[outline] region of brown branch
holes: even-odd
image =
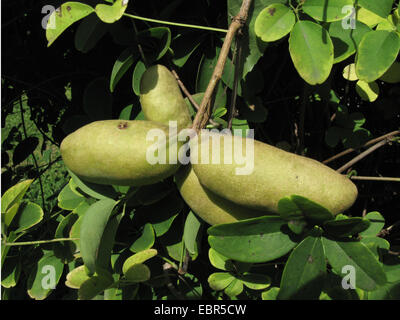
[[[336,171],[339,173],[341,173],[352,166],[353,165],[367,156],[379,148],[390,142],[390,139],[386,138],[386,139],[381,141],[377,143],[348,162],[344,165],[338,169]]]
[[[242,5],[238,14],[233,18],[228,31],[225,38],[224,42],[219,55],[217,63],[207,88],[193,123],[193,128],[198,131],[205,127],[209,120],[211,116],[212,108],[212,102],[215,89],[218,83],[222,76],[227,57],[230,51],[231,45],[234,38],[239,29],[241,29],[245,24],[247,20],[250,7],[252,0],[243,0]]]
[[[366,143],[359,148],[357,149],[360,149],[364,147],[367,147],[383,140],[387,138],[392,138],[392,137],[397,135],[400,134],[400,132],[399,130],[395,130],[397,131],[394,131],[379,137],[371,140]],[[356,149],[350,148],[330,158],[323,161],[322,163],[326,164],[331,162],[354,151],[358,150]]]
[[[236,107],[237,99],[238,85],[240,81],[239,79],[240,79],[242,75],[240,71],[241,66],[242,50],[242,38],[240,34],[240,31],[236,36],[236,50],[234,60],[234,64],[235,68],[234,77],[233,90],[231,100],[230,112],[228,120],[228,129],[232,129],[233,120],[236,115]]]

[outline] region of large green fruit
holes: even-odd
[[[168,143],[169,128],[156,122],[136,120],[107,120],[93,122],[82,127],[66,137],[61,143],[61,154],[64,162],[70,170],[84,180],[95,183],[104,184],[136,186],[152,184],[174,174],[179,166],[177,159],[169,158],[169,150],[171,146]],[[166,137],[166,144],[160,144],[158,151],[151,147],[163,140],[156,138],[147,140],[147,134],[150,132]],[[165,151],[165,157],[163,162],[163,151]],[[162,161],[157,162],[157,158]]]
[[[277,212],[278,201],[285,196],[298,195],[305,197],[327,208],[334,214],[340,213],[352,206],[358,194],[356,186],[346,177],[315,160],[284,151],[280,149],[252,139],[216,133],[210,133],[201,135],[191,140],[191,163],[200,183],[216,194],[238,204],[256,209]],[[216,164],[211,164],[212,156],[220,155],[220,161]],[[224,151],[225,147],[231,147],[231,151],[226,151],[226,160]],[[220,146],[216,145],[216,141],[220,141]],[[205,157],[208,153],[210,162]],[[228,163],[230,158],[232,160],[231,164]],[[203,150],[203,155],[198,151]],[[244,156],[241,161],[239,156]]]
[[[182,129],[191,126],[192,122],[188,107],[183,97],[176,79],[170,71],[165,66],[159,65],[154,65],[147,69],[142,76],[140,86],[140,100],[143,112],[147,120],[156,121],[169,126],[169,121],[177,121],[177,128]]]
[[[252,218],[268,214],[267,212],[246,208],[231,202],[217,195],[201,185],[193,170],[190,165],[181,167],[175,175],[175,180],[182,197],[192,210],[195,213],[206,222],[211,225],[225,223],[229,223],[244,219]]]

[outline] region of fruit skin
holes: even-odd
[[[136,186],[152,184],[174,174],[178,168],[179,164],[169,164],[169,145],[166,146],[166,164],[152,164],[147,161],[146,155],[148,148],[156,143],[158,139],[146,141],[146,136],[149,130],[154,129],[162,130],[168,138],[169,128],[151,121],[135,120],[105,120],[103,121],[96,121],[82,127],[66,137],[62,142],[60,149],[64,163],[71,171],[86,181],[101,184],[127,186]]]
[[[188,107],[183,97],[176,79],[170,71],[163,65],[153,65],[146,70],[142,76],[140,86],[140,100],[143,112],[147,120],[159,122],[166,125],[169,125],[169,121],[177,121],[177,125],[178,129],[182,129],[191,126],[192,122]]]
[[[175,175],[175,181],[181,195],[185,201],[193,211],[196,214],[206,222],[211,225],[236,222],[239,220],[252,218],[269,214],[266,212],[243,207],[229,201],[208,190],[200,184],[198,179],[190,165],[186,166],[182,166]]]
[[[298,195],[305,197],[325,207],[334,214],[342,212],[352,206],[357,197],[358,193],[356,186],[346,177],[317,161],[309,158],[293,154],[253,139],[236,136],[228,136],[217,133],[211,133],[207,135],[203,134],[191,140],[191,161],[193,169],[201,184],[220,196],[235,203],[260,210],[264,210],[277,213],[278,201],[285,196]],[[231,164],[224,164],[224,145],[228,142],[231,146],[234,140],[242,147],[243,155],[247,156],[246,143],[254,143],[254,157],[249,150],[249,167],[254,164],[253,170],[246,175],[237,175],[236,168],[244,167],[244,164],[237,164],[235,158],[240,150],[234,146],[232,151],[235,156]],[[195,164],[202,144],[207,151],[206,140],[209,144],[210,160],[213,150],[216,154],[220,153],[221,164],[202,164],[201,155]],[[212,149],[212,137],[219,138],[226,137],[226,141],[221,139],[220,147]]]

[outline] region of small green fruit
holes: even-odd
[[[169,145],[168,140],[169,128],[161,124],[149,121],[135,120],[107,120],[93,122],[82,127],[66,137],[62,142],[60,149],[64,163],[71,171],[86,181],[101,184],[128,186],[136,186],[152,184],[174,174],[179,166],[176,159],[169,159]],[[158,154],[152,147],[159,142],[157,137],[153,140],[147,141],[147,135],[150,130],[154,130],[153,132],[162,134],[166,139],[166,144],[160,144]],[[165,160],[161,163],[155,163],[153,155],[157,157],[165,150]]]
[[[154,65],[147,69],[142,76],[140,86],[140,100],[143,112],[146,118],[146,119],[164,124],[169,126],[169,121],[177,121],[177,128],[182,129],[191,126],[192,122],[188,107],[183,97],[176,79],[170,71],[165,66],[159,65]]]
[[[285,151],[253,139],[215,133],[202,134],[191,140],[191,161],[193,169],[201,184],[221,197],[240,205],[256,209],[277,213],[279,199],[287,196],[300,195],[320,204],[335,214],[342,212],[352,206],[358,195],[356,186],[346,177],[336,172],[332,169],[315,160],[291,153]],[[211,160],[207,161],[202,155],[207,155],[210,159],[214,156],[220,155],[220,162],[213,165]],[[231,147],[231,151],[226,153],[227,158],[232,160],[231,164],[227,163],[224,152],[225,147]],[[212,141],[220,141],[219,146]]]
[[[182,196],[185,201],[193,211],[195,213],[206,222],[212,225],[226,223],[236,222],[239,220],[253,218],[258,216],[267,215],[268,213],[240,206],[221,197],[210,191],[199,183],[198,179],[190,165],[188,166],[181,167],[175,175],[175,181]]]

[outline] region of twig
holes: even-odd
[[[372,145],[385,139],[393,137],[399,134],[400,134],[400,132],[399,130],[395,130],[397,131],[394,131],[379,137],[371,140],[366,143],[359,148],[358,149]],[[356,149],[350,148],[330,158],[323,161],[322,163],[326,164],[331,162],[354,151],[358,150]]]
[[[400,182],[400,178],[390,177],[378,177],[360,176],[351,176],[350,179],[354,180],[358,180],[375,181],[383,181],[396,182]]]
[[[377,143],[348,162],[344,165],[338,169],[336,171],[339,173],[341,173],[352,166],[353,165],[367,156],[379,148],[390,142],[390,139],[386,138],[386,139],[381,141]]]
[[[193,127],[196,131],[198,131],[206,126],[207,123],[211,116],[212,108],[212,100],[214,93],[216,87],[218,83],[222,76],[227,57],[230,51],[231,44],[238,30],[242,28],[245,24],[247,19],[251,3],[251,0],[243,0],[242,5],[238,14],[232,19],[232,23],[230,25],[218,58],[217,63],[207,88],[203,98],[198,112],[194,120]]]
[[[174,69],[171,69],[172,74],[174,75],[176,80],[177,80],[178,84],[185,95],[189,100],[192,104],[196,110],[199,110],[199,106],[184,84],[181,80],[179,76]],[[210,123],[214,125],[220,125],[214,121],[211,119],[210,118]]]
[[[4,243],[5,246],[22,246],[29,245],[44,244],[57,242],[70,241],[75,241],[80,239],[78,238],[57,238],[55,239],[48,240],[44,240],[25,242],[18,242]]]
[[[242,42],[242,38],[240,34],[240,32],[238,32],[236,36],[236,50],[234,62],[235,69],[234,76],[233,90],[231,100],[230,112],[228,120],[228,124],[227,128],[231,130],[232,126],[233,120],[236,115],[236,104],[237,100],[238,84],[239,84],[242,73],[241,74],[241,69],[242,47],[243,49]]]
[[[185,27],[189,28],[205,30],[226,33],[228,30],[217,28],[204,26],[187,24],[160,20],[149,18],[139,16],[126,13],[123,14],[123,15],[131,18],[149,22],[157,23],[165,25],[170,25],[180,27]]]

